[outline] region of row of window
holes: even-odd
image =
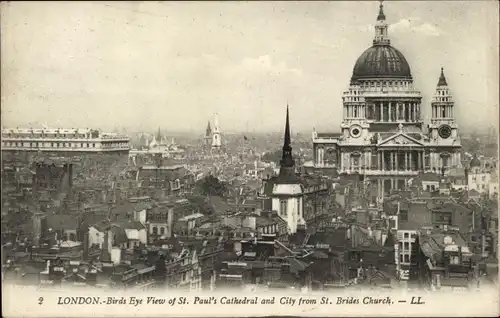
[[[277,232],[278,226],[276,224],[272,224],[274,225],[264,227],[263,229],[263,233],[266,234],[272,234]]]
[[[77,143],[57,142],[51,142],[50,145],[51,148],[75,148],[79,147],[84,148],[95,148],[97,144],[93,143],[92,144],[88,143]],[[2,146],[11,147],[28,147],[33,148],[48,147],[49,143],[37,142],[2,142]]]
[[[436,97],[435,100],[437,102],[450,102],[452,101],[451,98],[452,97]]]
[[[399,247],[400,251],[410,251],[410,242],[399,242]],[[406,232],[405,234],[407,234]]]
[[[158,235],[158,227],[154,226],[153,228],[152,226],[152,234],[154,235]],[[164,227],[160,227],[159,235],[165,235],[166,231],[166,228]]]
[[[1,143],[3,147],[20,147],[41,148],[45,147],[58,148],[96,148],[96,143],[80,143],[58,142],[49,142],[51,143],[45,142],[14,142],[6,141]],[[127,143],[104,143],[101,145],[103,149],[119,147],[127,147]]]
[[[472,176],[472,180],[473,182],[477,182],[478,181],[476,177],[477,176]],[[485,182],[486,180],[486,176],[482,176],[481,179],[481,181]]]
[[[17,138],[71,138],[78,139],[76,138],[82,139],[87,138],[91,138],[91,136],[90,135],[82,134],[15,134],[10,133],[6,134],[2,134],[2,137]]]
[[[367,81],[369,82],[365,82],[360,86],[364,88],[375,87],[402,87],[407,89],[411,87],[409,82],[401,81]]]
[[[400,262],[403,263],[410,263],[410,258],[411,260],[410,254],[400,254]]]

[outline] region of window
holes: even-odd
[[[458,256],[450,256],[450,264],[457,265],[461,264],[460,263],[460,261]]]
[[[158,231],[157,227],[153,227],[152,229],[153,235],[157,235],[158,233]]]
[[[442,225],[440,224],[447,225],[452,225],[452,213],[450,212],[432,212],[432,220],[434,224],[435,224]]]
[[[164,235],[165,233],[165,229],[166,228],[162,227],[160,229],[160,235]]]
[[[404,242],[404,249],[405,251],[409,251],[410,249],[410,243],[408,242]]]
[[[280,200],[280,210],[279,212],[281,216],[286,216],[287,214],[287,200]]]
[[[405,263],[409,263],[410,261],[410,255],[408,254],[403,254],[403,262]]]
[[[95,143],[94,144],[93,142],[92,147],[95,148]]]
[[[399,217],[401,221],[408,221],[408,211],[406,210],[400,210],[400,214]],[[407,234],[406,232],[405,235]]]

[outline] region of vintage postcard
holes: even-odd
[[[110,1],[20,2],[0,2],[1,56],[1,109],[2,315],[6,317],[250,317],[279,316],[332,317],[361,316],[499,316],[498,252],[499,2],[495,1]]]

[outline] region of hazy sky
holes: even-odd
[[[379,2],[140,2],[21,2],[1,3],[1,93],[3,126],[26,126],[36,122],[59,127],[91,127],[109,129],[116,127],[155,130],[159,126],[168,131],[203,131],[214,112],[218,112],[222,131],[282,131],[287,101],[290,106],[291,130],[309,132],[313,129],[338,131],[341,118],[342,92],[347,88],[354,64],[359,55],[371,45]],[[498,125],[499,78],[498,47],[498,1],[432,1],[396,2],[386,1],[384,5],[392,45],[401,51],[409,62],[416,85],[423,93],[423,108],[428,119],[431,98],[443,66],[456,101],[458,123],[467,128]]]

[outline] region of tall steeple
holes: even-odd
[[[162,140],[161,131],[160,127],[158,127],[157,135],[156,136],[156,140],[159,142]]]
[[[289,108],[287,104],[286,122],[285,125],[284,139],[284,143],[282,149],[282,158],[280,162],[280,171],[279,175],[281,182],[286,181],[295,181],[296,177],[295,170],[295,162],[292,155],[291,138],[290,134],[289,113]]]
[[[383,7],[382,1],[380,1],[379,12],[377,17],[377,21],[375,27],[375,36],[373,41],[373,45],[390,45],[390,41],[388,37],[388,25],[386,21],[386,17],[384,12]]]
[[[210,123],[210,121],[208,121],[207,128],[206,127],[206,132],[205,136],[207,137],[211,136],[212,131]]]

